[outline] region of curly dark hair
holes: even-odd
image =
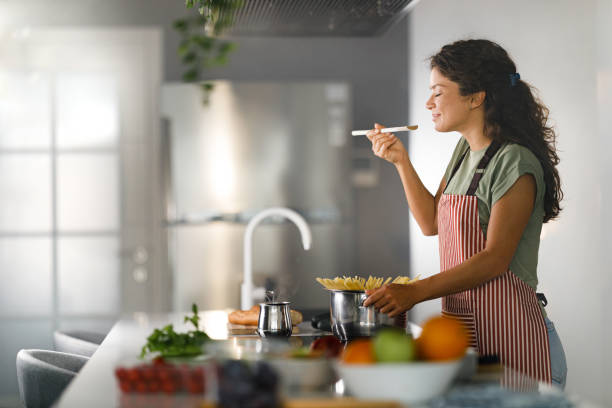
[[[544,207],[545,213],[543,222],[557,218],[561,210],[560,203],[563,197],[559,174],[556,166],[559,162],[555,141],[556,137],[554,129],[547,124],[549,111],[535,94],[537,90],[529,84],[519,79],[512,80],[511,76],[516,73],[516,66],[505,50],[495,42],[483,39],[462,40],[443,46],[439,52],[429,58],[431,69],[436,68],[443,75],[459,85],[460,94],[464,96],[481,91],[485,91],[484,112],[485,126],[484,131],[486,135],[497,141],[515,143],[526,147],[538,158],[543,169],[545,185]]]

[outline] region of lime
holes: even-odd
[[[416,347],[414,341],[411,336],[406,335],[403,330],[390,328],[379,331],[375,337],[373,346],[375,357],[378,362],[400,362],[411,361],[416,358]]]

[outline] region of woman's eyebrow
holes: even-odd
[[[431,89],[432,89],[436,87],[445,87],[445,85],[441,84],[434,84],[428,88]]]

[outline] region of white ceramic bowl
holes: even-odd
[[[335,380],[335,375],[331,360],[323,357],[316,358],[275,358],[267,360],[274,368],[278,370],[284,390],[288,392],[299,391],[311,391],[318,390],[324,387],[329,387]]]
[[[396,400],[406,404],[413,404],[425,402],[436,396],[443,394],[456,376],[462,363],[462,359],[452,360],[453,361],[435,362],[383,363],[367,364],[346,364],[342,362],[338,362],[335,367],[346,388],[353,396],[365,399],[387,399]]]

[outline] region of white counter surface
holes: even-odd
[[[90,408],[99,407],[107,408],[125,405],[121,403],[121,393],[114,376],[114,369],[123,362],[135,361],[148,337],[155,328],[160,328],[172,323],[177,332],[186,331],[192,329],[183,322],[184,314],[162,314],[154,315],[138,313],[131,316],[127,316],[118,321],[113,327],[101,345],[64,392],[55,406],[60,407],[86,407]],[[201,322],[201,328],[213,339],[217,340],[226,339],[231,336],[227,323],[227,316],[229,311],[218,310],[200,312]],[[294,336],[310,336],[321,335],[327,333],[312,328],[309,322],[303,322],[298,326],[299,332]],[[183,405],[193,406],[193,397],[164,395],[162,399],[172,398],[172,406]]]
[[[135,406],[133,401],[140,399],[139,406],[195,407],[202,400],[201,396],[155,394],[147,395],[122,394],[115,379],[114,371],[117,366],[136,362],[142,347],[153,330],[172,323],[177,332],[190,330],[183,322],[184,314],[161,314],[157,315],[141,314],[133,314],[118,321],[95,353],[71,383],[55,405],[61,408],[130,407]],[[228,311],[206,311],[200,313],[202,329],[213,339],[219,340],[233,337],[228,329],[227,319]],[[487,389],[491,389],[491,382],[487,383],[472,381],[466,384],[454,386],[451,390],[456,394],[467,391],[477,399],[479,394],[486,396]],[[323,335],[328,333],[313,329],[307,321],[299,325],[299,333],[294,337]],[[542,384],[539,391],[548,394],[564,395],[558,390]],[[578,397],[571,398],[575,407],[594,407],[594,405],[582,402]]]

